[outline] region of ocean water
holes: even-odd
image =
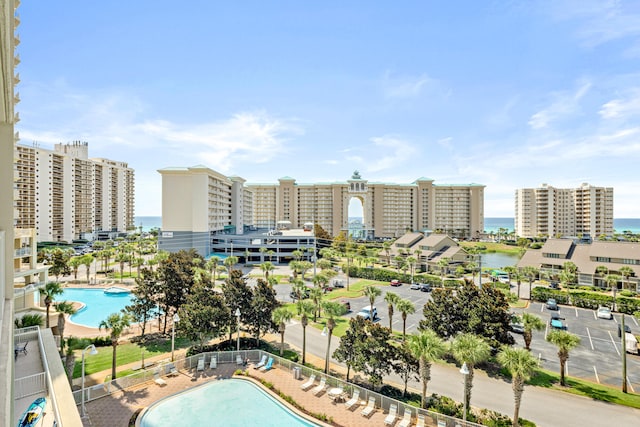
[[[139,229],[142,225],[142,230],[147,232],[154,228],[161,228],[162,220],[161,216],[134,216],[134,225]]]

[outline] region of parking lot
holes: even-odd
[[[620,320],[620,314],[615,313],[613,320],[597,319],[595,310],[584,309],[560,305],[558,312],[563,319],[567,331],[579,336],[581,340],[579,346],[570,351],[566,375],[587,379],[599,383],[620,387],[622,383],[622,345],[621,340],[618,336],[618,324]],[[532,353],[539,358],[541,366],[556,373],[559,369],[559,362],[556,346],[546,341],[546,335],[551,329],[549,325],[551,311],[545,308],[545,304],[532,302],[525,310],[513,310],[519,313],[525,311],[539,316],[547,323],[544,331],[534,332],[531,347]],[[640,391],[640,356],[626,353],[628,390],[633,392]],[[632,333],[637,334],[640,328],[636,319],[631,316],[625,316],[625,324],[631,328]],[[521,335],[514,334],[517,343],[523,345],[524,341]]]

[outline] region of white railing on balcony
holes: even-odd
[[[24,248],[16,249],[15,248],[14,254],[14,258],[30,256],[32,252],[32,248],[30,247],[22,247]]]
[[[14,385],[15,387],[15,399],[19,399],[36,394],[43,393],[47,391],[46,382],[46,376],[45,372],[41,372],[36,374],[25,377],[15,379]]]

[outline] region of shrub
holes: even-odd
[[[19,319],[15,318],[14,323],[16,328],[25,328],[33,326],[44,326],[44,319],[43,315],[39,314],[25,314]]]
[[[532,249],[540,249],[542,246],[542,244],[538,242],[537,242],[530,244],[529,248],[530,247]]]

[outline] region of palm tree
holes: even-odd
[[[215,283],[216,275],[216,271],[220,261],[220,258],[217,256],[213,256],[206,262],[205,266],[209,271],[213,278],[213,283]]]
[[[406,263],[409,265],[411,274],[411,283],[415,282],[414,281],[414,273],[417,261],[418,260],[414,257],[409,257],[406,259]]]
[[[514,394],[514,404],[513,427],[519,427],[519,411],[524,390],[525,381],[530,379],[538,366],[538,361],[528,350],[505,346],[498,355],[497,358],[500,364],[512,374],[512,387]]]
[[[82,263],[81,256],[74,256],[73,258],[72,256],[68,263],[71,268],[74,275],[74,280],[77,280],[77,276],[79,267]]]
[[[224,264],[228,271],[232,270],[236,263],[237,264],[238,262],[238,257],[234,256],[229,256],[224,260]]]
[[[384,297],[384,301],[387,302],[388,307],[389,321],[389,329],[392,330],[392,319],[394,312],[394,306],[400,299],[400,298],[396,293],[392,292],[387,292]]]
[[[330,345],[332,334],[332,332],[335,327],[335,318],[344,314],[345,309],[344,305],[339,303],[327,301],[328,302],[324,302],[323,307],[324,313],[327,318],[326,322],[326,326],[328,333],[327,347],[326,351],[325,362],[325,374],[328,374],[329,369]]]
[[[390,265],[391,263],[390,254],[391,256],[391,248],[392,242],[388,241],[384,241],[382,245],[383,247],[383,251],[385,252],[387,259],[387,265]]]
[[[280,355],[282,358],[284,351],[284,337],[286,325],[286,322],[290,321],[292,317],[292,313],[285,307],[279,307],[272,312],[272,321],[278,325],[278,330],[281,336],[281,342]]]
[[[466,263],[466,268],[471,271],[472,275],[472,280],[474,284],[475,282],[475,275],[477,267],[477,265],[475,262],[471,261]]]
[[[474,366],[487,360],[491,354],[491,346],[483,339],[476,335],[468,333],[464,333],[456,336],[451,343],[451,351],[455,359],[461,364],[466,363],[469,373],[465,375],[464,396],[466,407],[468,411],[470,407],[471,392],[474,374]]]
[[[382,292],[379,287],[371,285],[368,285],[364,287],[363,291],[363,295],[367,297],[370,303],[370,309],[371,319],[369,320],[374,321],[373,317],[374,313],[373,309],[375,301],[376,298],[381,295]]]
[[[76,313],[76,309],[74,307],[72,303],[66,301],[62,301],[55,304],[55,310],[59,313],[57,323],[58,331],[60,338],[61,355],[63,354],[64,340],[64,332],[66,321],[65,315],[72,315]]]
[[[601,281],[603,281],[605,276],[608,274],[609,274],[609,270],[607,266],[601,265],[599,266],[597,266],[595,270],[595,274],[600,277]]]
[[[449,258],[447,257],[443,257],[443,258],[437,261],[437,265],[440,272],[441,276],[442,285],[444,285],[444,277],[449,265]]]
[[[634,271],[631,267],[627,266],[624,266],[619,268],[619,272],[622,277],[623,281],[623,289],[625,288],[624,283],[630,277],[634,275]]]
[[[605,276],[605,280],[608,286],[610,286],[613,292],[613,298],[612,311],[616,311],[616,297],[618,288],[618,284],[621,280],[621,276],[620,276],[616,274],[607,274],[607,276]]]
[[[265,262],[259,265],[260,269],[264,272],[265,278],[265,280],[268,280],[270,272],[274,270],[275,269],[274,265],[270,262]]]
[[[406,323],[407,315],[415,313],[416,308],[414,304],[410,300],[406,299],[400,299],[396,303],[396,307],[401,314],[403,321],[403,340],[405,340],[406,334]]]
[[[315,307],[314,314],[314,322],[318,321],[317,320],[317,317],[320,316],[320,311],[322,307],[322,303],[323,291],[322,289],[318,287],[313,287],[315,288],[311,288],[310,295],[311,300],[312,300]]]
[[[522,273],[524,277],[528,280],[529,284],[529,299],[531,299],[532,282],[537,278],[539,274],[539,270],[536,267],[532,266],[526,266],[522,269]]]
[[[127,313],[113,313],[104,320],[98,325],[100,330],[104,329],[109,331],[111,342],[113,348],[112,359],[112,371],[111,380],[116,379],[116,350],[119,338],[125,329],[128,328],[131,322],[131,316]]]
[[[447,350],[447,344],[433,331],[428,329],[420,332],[418,335],[412,335],[409,342],[409,348],[411,352],[419,361],[419,373],[422,383],[422,389],[421,408],[426,408],[426,399],[427,385],[431,378],[430,373],[431,367],[433,362],[441,358]]]
[[[46,328],[50,328],[50,322],[49,315],[50,307],[55,300],[56,296],[61,295],[64,291],[60,283],[56,282],[48,282],[44,288],[40,288],[39,291],[40,295],[44,297],[44,301],[46,309]]]
[[[545,324],[540,317],[530,313],[524,312],[521,317],[524,331],[523,332],[523,337],[525,345],[525,350],[530,350],[530,346],[532,339],[532,334],[534,330],[541,331],[545,329]]]
[[[297,304],[297,309],[301,317],[301,324],[303,331],[303,336],[302,359],[302,365],[305,365],[306,359],[306,328],[308,324],[308,315],[315,312],[315,307],[311,301],[303,300],[298,300],[296,304]]]
[[[566,363],[569,357],[569,352],[580,343],[580,339],[578,336],[563,330],[555,330],[548,333],[546,340],[558,347],[558,355],[560,362],[560,382],[562,386],[565,386],[565,369]]]

